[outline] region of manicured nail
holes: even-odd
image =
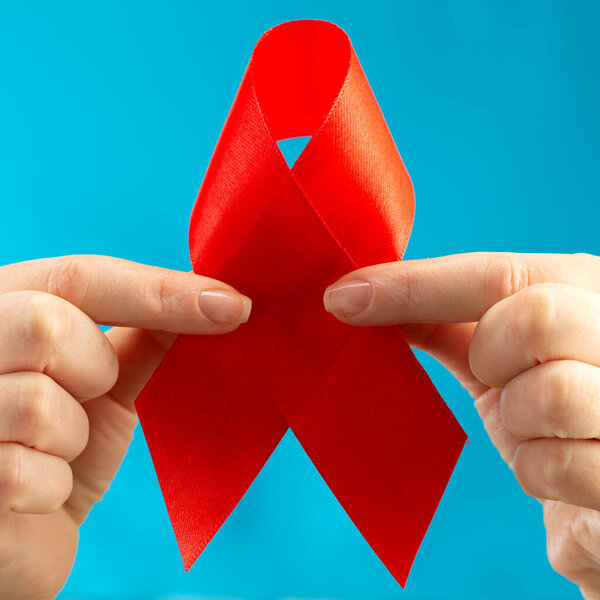
[[[352,317],[358,314],[368,307],[371,300],[372,292],[372,287],[370,283],[366,281],[356,280],[335,285],[327,289],[324,296],[324,303],[327,311],[343,317]]]
[[[223,324],[244,323],[248,320],[251,309],[251,299],[236,292],[225,290],[210,290],[204,291],[200,294],[199,305],[202,312],[207,318],[216,323]]]

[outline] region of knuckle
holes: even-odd
[[[48,294],[39,293],[29,295],[23,307],[24,322],[23,327],[24,336],[32,348],[34,348],[42,346],[52,348],[56,345],[63,334],[66,324],[66,320],[56,301]]]
[[[70,256],[62,259],[54,266],[50,269],[48,275],[47,288],[50,293],[65,299],[74,304],[80,305],[86,296],[92,277],[92,261],[91,257],[83,256]]]
[[[594,290],[597,286],[596,284],[600,275],[600,256],[593,255],[588,253],[576,253],[571,256],[571,268],[575,271],[580,273],[590,283],[586,286]]]
[[[50,381],[45,375],[32,373],[26,380],[25,389],[21,394],[20,416],[25,425],[28,430],[35,430],[42,432],[48,429],[52,422],[52,389]]]
[[[172,285],[172,278],[170,272],[166,269],[161,271],[157,278],[150,286],[147,294],[155,308],[158,315],[166,315],[169,311],[170,300],[173,294]]]
[[[584,264],[591,263],[595,266],[600,266],[600,257],[589,253],[582,252],[578,252],[573,254],[572,256],[575,260]]]
[[[554,500],[559,499],[557,495],[563,488],[568,475],[569,469],[572,459],[572,452],[569,445],[557,440],[533,440],[521,444],[516,452],[513,467],[515,475],[524,492],[528,495],[535,497]]]
[[[579,563],[578,550],[577,545],[571,540],[570,536],[562,536],[558,539],[548,538],[547,549],[548,560],[552,568],[558,573],[566,577],[573,573],[574,565]]]
[[[552,329],[557,317],[557,305],[555,295],[549,286],[541,284],[530,287],[520,293],[516,297],[517,301],[514,304],[515,318],[510,321],[514,328],[514,332],[518,337],[525,338],[537,337],[545,335]]]
[[[553,441],[551,450],[543,453],[543,457],[541,461],[540,470],[542,488],[545,490],[545,497],[551,499],[558,499],[556,495],[564,486],[572,460],[572,453],[570,445],[557,441]]]
[[[503,299],[513,295],[527,287],[529,283],[529,269],[517,256],[509,253],[494,254],[489,260],[484,273],[484,293],[487,304],[492,305]]]
[[[22,456],[17,446],[12,444],[4,444],[0,452],[0,513],[8,512],[11,508],[15,498],[18,494],[22,486]]]
[[[410,308],[421,304],[423,287],[419,279],[418,270],[414,270],[411,274],[411,269],[395,269],[389,275],[382,277],[382,285],[375,287],[375,291],[390,296],[388,298],[392,305],[401,306]]]
[[[579,510],[577,514],[572,515],[570,519],[564,519],[567,523],[558,527],[554,526],[548,531],[547,552],[550,564],[556,572],[570,579],[575,575],[581,573],[581,556],[589,556],[589,548],[596,544],[598,525],[597,514],[589,510]]]
[[[500,400],[500,406],[499,406],[501,421],[508,431],[514,435],[520,436],[522,433],[520,402],[518,398],[513,394],[508,384],[503,391]]]
[[[571,383],[568,369],[562,368],[559,364],[548,363],[544,366],[546,371],[542,388],[543,392],[537,397],[540,404],[540,413],[552,433],[558,437],[564,438],[568,437],[568,433],[566,429],[566,425],[570,420],[573,409],[570,394]]]

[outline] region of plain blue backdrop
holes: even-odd
[[[598,253],[598,184],[600,5],[594,2],[446,1],[248,1],[26,2],[0,0],[0,263],[62,254],[101,253],[182,270],[190,269],[187,247],[187,220],[202,177],[256,39],[264,30],[287,19],[312,17],[332,20],[348,31],[415,185],[418,209],[407,258],[482,250]],[[508,598],[577,598],[577,589],[552,571],[547,561],[540,505],[523,494],[487,438],[469,397],[448,374],[427,357],[420,357],[470,438],[419,554],[404,592],[394,581],[352,525],[292,435],[286,437],[238,507],[189,574],[185,574],[140,429],[115,482],[82,529],[80,552],[62,599],[149,598],[184,595],[272,598],[282,597],[503,599]]]

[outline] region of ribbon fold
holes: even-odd
[[[465,442],[465,435],[396,327],[354,328],[338,322],[322,308],[323,289],[352,268],[400,259],[408,241],[414,213],[413,187],[347,35],[334,24],[320,21],[297,21],[282,24],[267,32],[257,43],[211,160],[192,213],[189,240],[194,272],[226,281],[254,300],[250,322],[223,336],[179,336],[137,400],[136,407],[187,571],[238,503],[289,427],[363,536],[402,586]],[[290,170],[275,142],[296,136],[313,136]]]

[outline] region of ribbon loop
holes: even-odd
[[[323,123],[334,103],[348,74],[352,49],[349,39],[343,31],[332,24],[318,21],[304,21],[297,23],[293,29],[283,26],[276,27],[265,34],[258,43],[252,57],[250,66],[257,98],[273,139],[277,141],[288,138],[314,135]]]
[[[254,299],[251,320],[234,333],[219,337],[179,336],[135,404],[141,421],[185,565],[188,569],[239,501],[289,426],[361,533],[398,581],[403,584],[466,438],[407,345],[398,328],[358,329],[341,324],[322,309],[324,287],[356,266],[399,259],[407,243],[415,205],[410,180],[345,32],[330,23],[300,20],[277,26],[258,42],[208,168],[190,221],[190,251],[195,272],[225,280]],[[275,141],[293,135],[313,135],[293,169],[288,168]]]

